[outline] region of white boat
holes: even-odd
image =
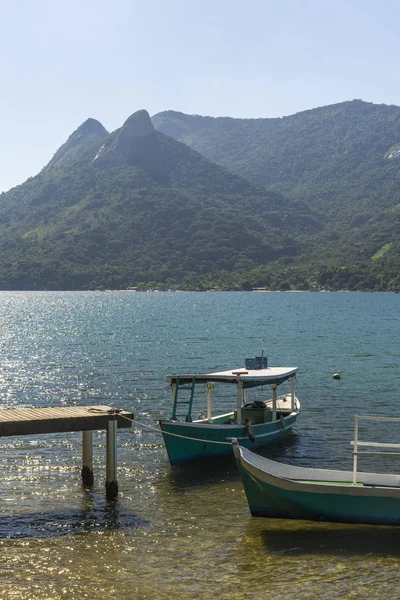
[[[358,438],[358,420],[400,422],[400,418],[365,416],[355,416],[355,426],[353,460],[353,471],[333,470],[298,467],[280,463],[258,455],[240,446],[237,440],[233,440],[233,450],[251,513],[254,517],[265,517],[366,524],[400,525],[400,476],[396,474],[387,474],[359,472],[357,468],[357,458],[360,454],[399,455],[400,444],[361,442]],[[358,451],[362,446],[381,447],[385,451]],[[387,451],[396,448],[397,452]]]
[[[172,418],[159,421],[170,463],[175,465],[194,460],[212,456],[232,454],[231,442],[232,438],[237,438],[242,446],[254,448],[277,442],[290,433],[296,421],[300,408],[300,403],[295,394],[295,377],[298,367],[267,367],[267,358],[263,356],[245,360],[246,367],[209,373],[195,373],[169,376],[172,392]],[[216,385],[225,386],[230,391],[234,388],[235,394],[228,397],[229,409],[215,415],[212,411],[212,392]],[[271,395],[265,399],[250,400],[250,389],[267,387]],[[198,418],[193,419],[192,415],[198,399],[197,390],[203,391],[202,397],[203,402],[197,409]],[[288,391],[277,396],[277,388],[287,381],[289,385]]]

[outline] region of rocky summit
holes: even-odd
[[[109,133],[100,122],[93,118],[89,118],[69,136],[68,140],[62,145],[48,164],[46,168],[50,169],[56,166],[60,166],[65,160],[76,159],[82,158],[87,150],[92,148],[96,144],[100,145],[105,140],[109,137]]]
[[[148,175],[160,183],[168,183],[168,174],[158,139],[149,115],[146,110],[139,110],[131,115],[125,122],[122,127],[109,136],[107,140],[100,148],[93,160],[94,166],[101,167],[106,164],[111,165],[127,165],[139,167]]]
[[[283,257],[292,257],[299,249],[294,237],[300,231],[307,209],[285,199],[282,195],[268,191],[216,165],[185,145],[155,130],[146,110],[141,110],[131,115],[119,129],[109,134],[98,121],[88,120],[76,130],[39,174],[0,197],[0,289],[68,289],[121,288],[155,282],[168,286],[192,286],[196,278],[210,273],[243,271]]]

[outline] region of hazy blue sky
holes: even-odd
[[[97,118],[110,131],[118,128],[129,115],[145,107],[151,115],[167,109],[212,116],[261,117],[281,116],[320,106],[358,98],[376,103],[400,104],[400,81],[398,68],[400,53],[400,2],[395,0],[114,0],[3,0],[0,5],[0,55],[2,139],[0,154],[0,190],[7,190],[39,172],[69,135],[88,117]]]

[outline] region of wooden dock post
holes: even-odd
[[[93,485],[93,445],[92,432],[98,430],[107,430],[107,439],[106,494],[108,499],[113,499],[117,497],[118,491],[116,460],[117,450],[117,428],[130,428],[134,417],[133,413],[103,405],[99,406],[44,407],[0,410],[0,437],[6,436],[33,435],[82,431],[82,467],[81,474],[84,485],[89,486]]]
[[[82,468],[81,473],[83,484],[88,487],[92,486],[94,482],[93,469],[93,439],[91,430],[82,431]]]
[[[106,495],[109,500],[112,500],[116,498],[118,494],[117,469],[117,446],[116,442],[117,438],[117,424],[116,415],[114,415],[109,418],[108,425],[106,432],[106,481],[105,485],[106,489]]]

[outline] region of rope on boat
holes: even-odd
[[[204,443],[206,440],[203,438],[196,438],[185,436],[178,434],[161,430],[157,428],[140,422],[136,420],[131,419],[121,414],[117,415],[131,422],[147,428],[159,434],[163,434],[177,437],[182,438],[187,440],[189,439],[192,441],[198,441]],[[231,442],[224,442],[220,441],[208,440],[214,444],[231,445]]]

